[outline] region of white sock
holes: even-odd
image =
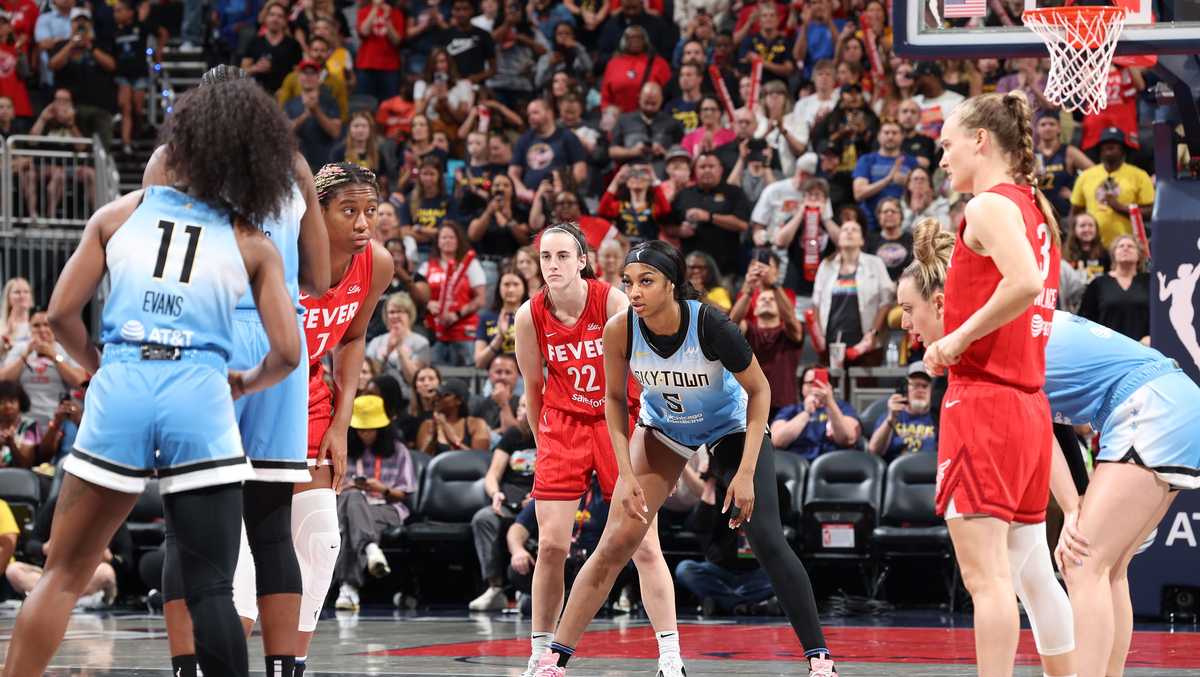
[[[678,631],[670,631],[668,632],[657,632],[656,637],[658,645],[659,655],[661,657],[672,654],[678,655],[680,653],[679,636]]]
[[[554,640],[554,634],[551,632],[533,632],[531,636],[531,645],[532,655],[535,659],[541,656],[549,649],[550,645]]]

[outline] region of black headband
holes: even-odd
[[[670,256],[656,249],[639,246],[630,252],[625,259],[624,267],[634,263],[639,263],[650,266],[658,270],[671,282],[677,285],[682,283],[681,272]]]

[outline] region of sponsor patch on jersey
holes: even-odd
[[[346,294],[355,294],[361,292],[361,287],[356,284],[351,286],[347,290]]]
[[[586,328],[586,331],[595,331],[601,329],[601,325],[597,323],[589,323]]]
[[[120,332],[123,339],[132,342],[140,342],[144,340],[145,336],[145,328],[138,320],[128,320],[122,326]]]

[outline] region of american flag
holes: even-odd
[[[987,8],[987,0],[944,0],[944,17],[948,19],[955,18],[970,18],[986,16]]]

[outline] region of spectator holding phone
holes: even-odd
[[[674,145],[680,143],[684,135],[682,126],[674,116],[663,108],[663,90],[658,82],[647,82],[641,87],[636,110],[621,114],[613,133],[612,144],[609,150],[610,157],[615,163],[632,162],[652,164],[657,174],[661,175],[665,170],[664,164],[668,150]]]
[[[857,413],[849,403],[837,398],[830,383],[827,369],[813,365],[805,368],[801,377],[801,402],[781,409],[772,420],[770,432],[777,449],[799,454],[810,461],[827,452],[856,446],[861,434],[861,425],[857,418]]]
[[[932,378],[920,360],[909,364],[906,380],[895,393],[888,397],[887,410],[877,421],[867,446],[869,452],[889,462],[904,454],[922,452],[937,453],[937,440],[936,427],[931,410],[932,394]]]
[[[803,328],[794,310],[794,302],[784,293],[777,274],[768,281],[769,265],[759,260],[753,260],[746,275],[742,297],[747,298],[759,291],[754,307],[754,323],[742,320],[740,327],[755,355],[771,387],[770,416],[797,400],[797,381],[795,375],[800,362],[803,344]]]
[[[490,504],[476,512],[470,523],[482,574],[489,588],[467,606],[472,611],[490,611],[504,609],[508,602],[504,592],[504,558],[501,549],[506,531],[522,508],[531,501],[537,452],[536,443],[526,416],[526,398],[521,396],[517,410],[515,425],[506,429],[493,452],[491,464],[484,479],[485,491],[490,498]]]
[[[669,219],[671,210],[669,202],[664,195],[651,165],[647,164],[625,164],[616,174],[601,199],[598,211],[599,216],[614,221],[622,235],[637,242],[656,239]]]
[[[41,438],[36,420],[27,415],[30,406],[30,399],[19,382],[0,379],[0,467],[31,467]]]
[[[388,528],[402,526],[411,511],[404,501],[416,486],[415,472],[409,450],[397,435],[386,413],[383,399],[375,394],[355,397],[347,449],[348,455],[347,481],[338,496],[337,511],[342,541],[335,577],[342,582],[336,606],[343,610],[358,610],[358,593],[368,572],[376,578],[390,574],[390,567],[378,543],[383,531]]]
[[[1130,148],[1126,133],[1117,127],[1111,127],[1101,133],[1099,140],[1100,163],[1081,172],[1075,181],[1071,197],[1071,216],[1087,211],[1096,218],[1103,247],[1110,247],[1118,236],[1133,233],[1129,215],[1131,205],[1138,205],[1144,217],[1149,217],[1155,195],[1153,181],[1144,170],[1125,162],[1126,154]]]
[[[64,394],[77,387],[88,377],[87,372],[68,356],[64,348],[56,340],[44,310],[33,313],[30,319],[31,340],[15,345],[7,357],[8,361],[0,368],[0,381],[8,380],[19,381],[30,399],[29,415],[43,428],[52,418]]]

